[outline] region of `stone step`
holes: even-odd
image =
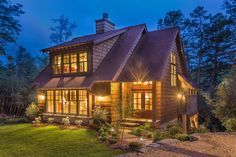
[[[140,123],[128,122],[121,122],[121,125],[125,127],[136,127],[140,126]]]

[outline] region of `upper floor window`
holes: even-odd
[[[82,52],[84,53],[80,53],[79,56],[79,60],[80,72],[87,72],[88,70],[88,58],[87,60],[88,56],[87,58],[87,52]]]
[[[176,86],[176,81],[177,79],[176,74],[177,76],[176,63],[176,55],[172,53],[171,56],[171,86]]]
[[[85,51],[78,53],[73,53],[61,54],[53,56],[53,74],[66,74],[81,73],[88,72],[88,53]]]
[[[62,60],[61,55],[56,55],[55,57],[54,55],[53,61],[54,59],[53,64],[53,68],[54,74],[61,74],[62,70],[61,65],[62,67]]]

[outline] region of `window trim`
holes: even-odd
[[[75,75],[80,76],[88,74],[91,72],[91,67],[90,67],[92,60],[90,55],[89,50],[82,50],[78,51],[64,52],[53,54],[51,56],[51,65],[50,63],[51,69],[51,76],[71,76]],[[87,61],[82,61],[87,63],[87,71],[85,72],[80,72],[80,57],[79,59],[81,53],[86,53],[87,55]],[[69,73],[64,73],[64,55],[69,55],[69,63],[65,63],[68,64],[69,64]],[[61,72],[57,74],[55,74],[54,70],[54,66],[56,65],[60,65],[61,68]],[[71,65],[72,63],[76,63],[77,67],[77,71],[75,72],[71,72]],[[61,64],[55,64],[55,56],[61,56]],[[76,54],[76,62],[71,62],[71,56],[72,54]]]
[[[176,54],[172,53],[171,52],[170,65],[170,83],[172,87],[176,87],[177,85],[177,59]]]

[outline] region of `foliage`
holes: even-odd
[[[38,106],[34,103],[36,102],[32,102],[26,109],[25,113],[27,117],[31,118],[29,119],[34,119],[38,114],[39,110]]]
[[[92,157],[96,156],[103,157],[108,157],[117,156],[123,152],[120,150],[115,150],[110,148],[106,145],[102,143],[97,140],[95,131],[82,128],[74,130],[67,129],[62,131],[58,126],[52,126],[52,125],[40,127],[33,127],[29,124],[19,124],[15,125],[0,125],[0,135],[5,135],[0,137],[0,144],[1,156],[11,157],[15,156],[40,157],[60,156],[67,157],[74,157],[72,156],[81,157]],[[14,152],[11,146],[14,142]]]
[[[175,138],[181,141],[189,141],[190,139],[190,135],[184,134],[179,134],[179,133],[175,135]]]
[[[41,122],[41,117],[39,117],[41,116],[35,117],[35,120],[31,122],[34,124],[40,124]]]
[[[75,120],[74,123],[75,125],[80,126],[82,125],[83,121],[81,120]]]
[[[217,117],[223,122],[228,119],[232,118],[236,118],[236,94],[235,90],[236,84],[235,79],[236,81],[236,68],[233,68],[231,72],[217,88],[216,95],[216,103],[214,112]]]
[[[54,118],[50,117],[47,119],[48,124],[49,122],[51,125],[54,121]]]
[[[22,5],[18,3],[14,4],[13,4],[8,0],[1,0],[0,3],[0,43],[0,55],[2,55],[6,53],[4,46],[6,46],[7,43],[11,43],[15,42],[17,37],[19,34],[21,30],[21,27],[19,23],[18,17],[19,17],[24,13],[22,10]]]
[[[50,27],[50,29],[52,32],[50,38],[53,43],[58,44],[66,41],[72,36],[73,32],[77,27],[76,23],[74,21],[73,23],[67,18],[63,15],[62,15],[57,19],[53,19],[54,26]]]
[[[5,117],[2,121],[0,118],[0,123],[7,124],[15,124],[26,123],[30,123],[30,120],[24,117],[15,117],[17,118],[12,118],[6,119]]]
[[[67,118],[62,118],[62,119],[61,123],[66,126],[69,126],[70,125],[70,121],[69,117],[65,117]]]
[[[146,136],[144,137],[152,138],[153,136],[153,128],[152,128],[150,123],[146,122],[144,124],[139,126],[140,127],[134,128],[131,132],[131,134],[133,134],[137,136]]]
[[[154,134],[154,142],[162,140],[168,138],[170,138],[170,134],[166,131],[156,130]]]
[[[236,130],[236,118],[232,118],[225,120],[223,123],[223,125],[226,129],[226,131],[231,132],[235,132]]]
[[[104,124],[108,121],[108,111],[105,109],[99,108],[95,108],[93,111],[93,116],[94,122],[98,127]]]
[[[108,125],[103,124],[102,126],[101,124],[99,131],[98,130],[99,134],[99,138],[101,141],[105,141],[108,140],[109,136],[110,126]]]
[[[166,129],[166,130],[170,136],[175,136],[177,134],[182,133],[182,129],[180,125],[176,124],[169,124]]]
[[[141,147],[142,146],[141,143],[137,142],[130,142],[129,145],[129,149],[132,151],[138,151]]]

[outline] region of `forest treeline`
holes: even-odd
[[[191,77],[197,84],[200,90],[200,106],[202,110],[200,113],[201,121],[207,123],[208,127],[214,130],[220,130],[223,122],[222,118],[222,110],[226,112],[230,112],[229,118],[236,117],[234,93],[235,86],[231,85],[235,77],[235,71],[232,67],[235,62],[236,44],[236,0],[226,0],[222,5],[222,10],[218,13],[214,14],[210,14],[204,7],[200,6],[196,7],[190,14],[185,14],[180,10],[176,10],[167,12],[164,17],[157,20],[157,28],[162,29],[172,27],[179,27],[181,31],[181,37],[183,42],[186,61],[187,61],[188,72]],[[32,56],[32,52],[27,51],[23,46],[18,46],[13,55],[8,55],[8,45],[12,43],[17,44],[17,38],[21,29],[18,19],[24,12],[21,4],[13,4],[8,0],[0,0],[0,57],[6,57],[6,63],[0,62],[0,113],[4,113],[18,115],[22,115],[30,102],[35,101],[35,92],[31,85],[31,81],[42,69],[47,63],[47,56],[43,56],[36,57]],[[53,20],[54,26],[50,27],[51,34],[50,38],[53,43],[59,43],[68,40],[72,35],[77,25],[69,21],[69,19],[62,15],[57,19]],[[223,105],[223,110],[222,103],[232,110],[226,111]]]

